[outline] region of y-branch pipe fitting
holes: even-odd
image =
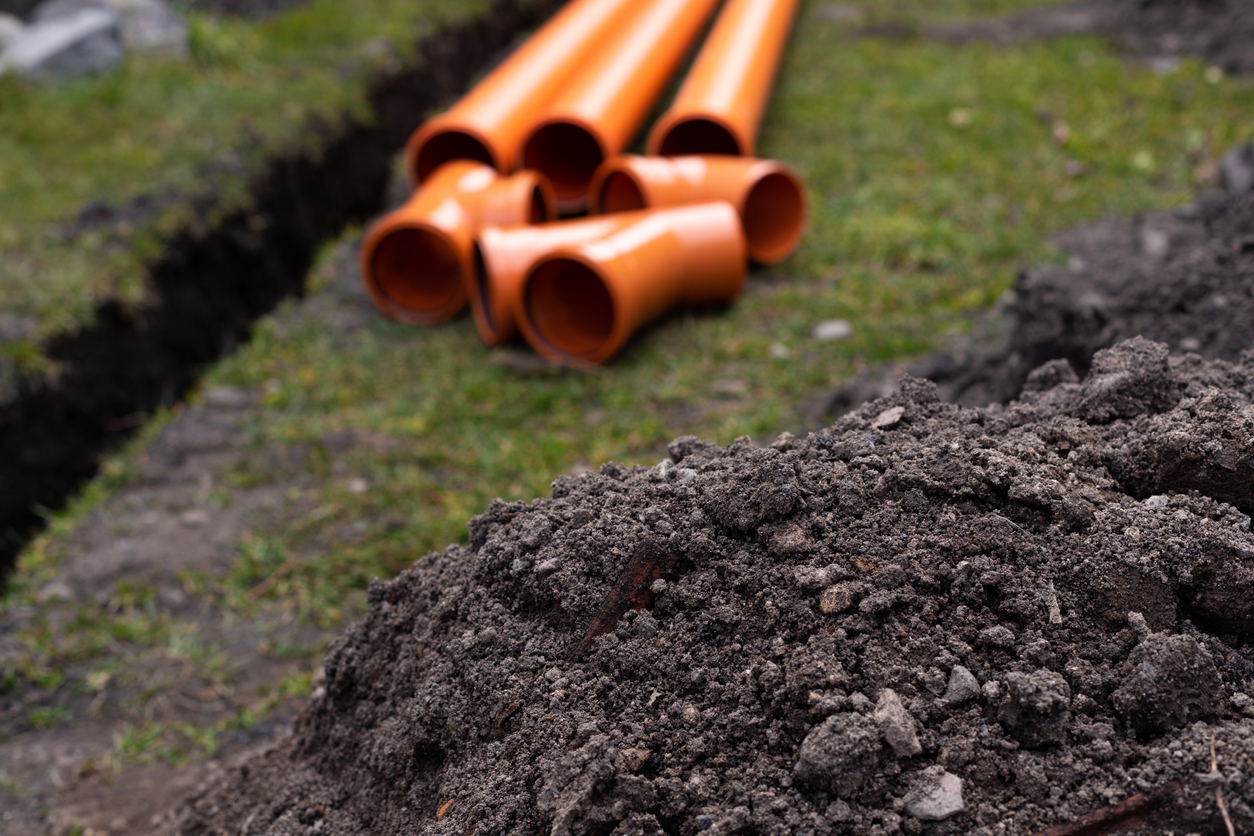
[[[639,219],[643,213],[629,212],[615,215],[508,228],[487,228],[481,231],[474,245],[474,283],[469,292],[472,312],[479,334],[487,345],[497,345],[511,340],[519,334],[518,319],[523,281],[538,259],[561,248],[575,246],[602,238]]]
[[[409,324],[430,325],[452,319],[467,303],[466,287],[472,280],[472,252],[474,236],[483,227],[545,222],[555,215],[551,189],[542,176],[529,170],[505,178],[484,164],[460,159],[441,166],[405,205],[381,218],[363,240],[359,266],[366,290],[378,308],[390,318]]]
[[[738,213],[730,203],[718,202],[646,211],[603,239],[560,249],[539,259],[522,284],[519,324],[525,337],[538,353],[556,362],[578,367],[603,363],[615,355],[637,329],[673,307],[725,303],[735,298],[743,287],[746,271],[746,252]]]
[[[777,161],[716,155],[671,157],[651,157],[622,155],[603,163],[594,177],[591,193],[593,213],[612,213],[725,199],[736,207],[742,222],[750,259],[759,264],[774,264],[790,254],[800,241],[806,219],[806,200],[801,180],[791,168]]]
[[[756,155],[756,136],[800,0],[728,0],[670,109],[655,123],[646,146],[650,154],[672,155],[693,154]]]
[[[585,208],[590,181],[598,165],[627,146],[714,10],[719,0],[636,0],[643,8],[624,22],[619,31],[607,39],[568,86],[563,87],[545,111],[544,117],[523,144],[523,166],[544,172],[554,187],[561,212],[576,212]]]
[[[494,167],[502,173],[510,173],[518,161],[523,139],[538,121],[543,108],[613,30],[621,24],[624,17],[634,15],[633,0],[572,0],[452,108],[426,122],[411,136],[406,151],[406,169],[412,185],[423,181],[442,164],[454,159],[472,159]]]

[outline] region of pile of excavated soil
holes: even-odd
[[[1204,192],[1194,204],[1172,212],[1155,212],[1131,221],[1112,219],[1080,226],[1059,237],[1057,243],[1068,255],[1068,264],[1039,266],[1022,274],[999,313],[1006,323],[1002,340],[990,346],[975,348],[955,361],[954,354],[934,356],[919,372],[945,386],[947,398],[968,404],[1010,400],[1018,394],[1031,371],[1049,360],[1066,359],[1083,375],[1097,350],[1137,335],[1169,344],[1174,351],[1198,353],[1211,358],[1234,360],[1254,344],[1254,169],[1254,147],[1246,146],[1227,155],[1221,167],[1233,189]]]
[[[1109,36],[1121,51],[1148,58],[1166,58],[1191,55],[1231,72],[1254,73],[1254,5],[1245,0],[1081,0],[1075,3],[1030,10],[1002,17],[950,22],[928,28],[926,35],[938,39],[958,43],[982,40],[1009,43],[1066,35],[1097,34]]]
[[[1173,351],[1232,361],[1254,346],[1254,146],[1244,146],[1227,153],[1219,165],[1222,188],[1205,191],[1190,205],[1174,211],[1149,213],[1133,220],[1109,219],[1076,227],[1055,239],[1068,258],[1066,264],[1041,266],[1022,272],[1008,295],[977,329],[977,337],[957,339],[948,349],[934,353],[908,369],[911,374],[937,382],[944,400],[971,405],[1008,401],[1019,394],[1032,371],[1048,361],[1066,359],[1080,375],[1086,374],[1096,351],[1137,335],[1168,344]],[[838,413],[893,389],[897,382],[888,368],[879,368],[841,386],[820,406],[820,412]]]
[[[293,737],[192,798],[159,832],[187,834],[507,833],[598,834],[792,833],[1024,834],[1081,822],[1054,832],[1226,833],[1225,815],[1239,833],[1254,831],[1254,539],[1254,352],[1237,364],[1168,355],[1167,346],[1137,339],[1100,353],[1083,383],[1064,362],[1034,372],[1020,401],[978,410],[943,403],[930,383],[909,378],[893,397],[865,405],[822,432],[758,447],[744,439],[722,449],[687,436],[672,443],[670,459],[651,469],[604,466],[599,473],[557,479],[551,496],[528,503],[497,503],[470,523],[470,546],[425,556],[395,581],[371,585],[369,613],[336,642],[326,663],[324,683],[295,723]]]

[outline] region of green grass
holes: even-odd
[[[908,357],[963,329],[1010,285],[1017,269],[1053,257],[1049,236],[1085,220],[1186,203],[1226,149],[1253,136],[1254,88],[1248,80],[1220,78],[1193,61],[1164,76],[1115,56],[1096,38],[1073,38],[1009,47],[940,45],[922,40],[852,39],[842,26],[819,21],[814,1],[805,6],[761,137],[761,153],[795,164],[809,185],[810,233],[794,258],[751,276],[746,296],[728,310],[680,313],[644,331],[613,364],[591,371],[525,371],[482,346],[468,317],[430,330],[404,327],[377,316],[363,328],[345,330],[305,311],[338,293],[335,276],[354,269],[351,234],[325,251],[311,279],[311,302],[290,302],[258,324],[253,341],[208,372],[206,385],[244,387],[265,393],[250,429],[258,454],[219,478],[214,502],[230,503],[234,489],[271,482],[289,485],[282,526],[252,531],[237,544],[237,560],[226,575],[185,574],[184,589],[234,618],[315,625],[332,632],[361,610],[369,577],[391,577],[428,552],[465,539],[467,520],[496,497],[527,500],[546,493],[555,476],[610,460],[651,465],[662,457],[669,439],[689,432],[724,444],[744,434],[766,442],[781,431],[804,432],[807,403],[871,363]],[[174,654],[212,679],[230,677],[211,647],[198,647],[138,589],[118,590],[112,606],[89,608],[69,634],[41,631],[36,617],[22,633],[31,654],[26,678],[55,676],[59,660],[116,659],[95,668],[102,682],[124,670],[123,655],[144,647]],[[4,605],[30,604],[55,570],[78,524],[137,472],[136,461],[158,432],[155,426],[107,465],[101,477],[25,553]],[[942,4],[895,4],[876,14],[929,19],[1032,5],[950,0]],[[186,729],[154,734],[137,726],[118,750],[135,756],[165,746],[211,747]],[[261,450],[288,445],[305,449],[299,474],[269,472]],[[852,338],[831,344],[811,339],[813,325],[835,317],[853,323]],[[337,453],[327,437],[345,430],[379,441]],[[265,648],[274,658],[301,658],[318,650],[276,641]]]
[[[256,173],[268,155],[318,141],[313,124],[335,124],[345,118],[366,116],[364,94],[371,77],[413,54],[414,43],[452,18],[481,13],[487,0],[313,0],[307,5],[261,22],[189,14],[191,59],[183,62],[132,56],[118,72],[102,77],[31,86],[12,74],[0,75],[0,325],[18,336],[0,344],[0,358],[27,372],[44,368],[40,342],[52,334],[88,323],[99,300],[113,297],[131,305],[145,297],[143,264],[159,254],[161,240],[175,230],[212,224],[214,215],[241,206],[248,177]],[[142,194],[154,198],[164,208],[133,226],[92,232],[70,242],[61,231],[92,201],[118,207]],[[211,216],[198,218],[180,198],[209,192],[217,196]]]

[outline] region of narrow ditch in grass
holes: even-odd
[[[371,120],[309,127],[323,135],[316,152],[294,152],[273,158],[250,186],[250,207],[227,216],[203,234],[190,230],[173,237],[149,272],[153,302],[130,310],[108,299],[99,305],[92,327],[58,337],[47,346],[47,356],[57,367],[56,377],[24,381],[21,397],[0,411],[0,582],[8,577],[24,544],[42,528],[46,509],[57,509],[97,471],[102,456],[130,437],[154,409],[175,402],[192,386],[203,368],[248,339],[252,323],[288,296],[300,293],[318,247],[349,224],[367,219],[382,209],[392,157],[426,113],[457,95],[518,34],[535,26],[560,5],[559,0],[498,0],[485,15],[455,23],[422,41],[415,61],[381,77],[370,86]]]

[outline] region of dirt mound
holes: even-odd
[[[1108,35],[1120,51],[1147,58],[1168,58],[1190,55],[1231,72],[1254,73],[1254,6],[1246,0],[1082,0],[1071,4],[1030,10],[1001,17],[949,22],[927,28],[926,34],[929,38],[954,43],[981,41],[1012,43],[1069,35]]]
[[[1048,361],[1064,359],[1082,376],[1087,373],[1096,351],[1137,335],[1168,344],[1172,350],[1232,361],[1254,346],[1254,145],[1234,149],[1221,160],[1220,175],[1226,188],[1204,191],[1193,204],[1174,211],[1150,213],[1132,220],[1110,219],[1077,227],[1056,239],[1069,258],[1065,265],[1044,265],[1021,273],[1010,293],[978,327],[976,337],[964,338],[908,368],[910,374],[937,382],[944,400],[973,406],[1017,398],[1032,371]],[[835,415],[892,390],[897,383],[889,369],[879,368],[836,389],[817,411]]]
[[[1094,834],[1107,824],[1209,834],[1254,829],[1254,544],[1254,353],[1238,364],[1169,357],[1166,346],[1137,339],[1099,354],[1083,383],[1065,363],[1051,363],[1031,375],[1021,402],[974,410],[941,402],[931,383],[910,378],[893,397],[863,406],[823,432],[759,447],[743,439],[723,449],[689,437],[674,441],[669,459],[650,469],[606,465],[599,473],[557,479],[552,495],[529,504],[497,503],[470,524],[471,546],[429,555],[392,582],[371,585],[371,611],[335,644],[321,686],[296,723],[292,738],[193,799],[159,830],[164,833],[551,833],[555,834],[1028,833],[1081,820]]]

